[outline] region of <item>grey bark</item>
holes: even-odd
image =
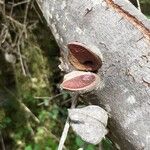
[[[140,149],[149,150],[150,148],[150,23],[146,17],[140,12],[127,0],[51,0],[37,0],[39,6],[57,42],[60,47],[63,59],[63,69],[68,72],[73,69],[67,60],[68,50],[66,46],[69,42],[76,41],[89,45],[93,45],[97,47],[104,57],[103,65],[98,74],[103,77],[106,86],[101,90],[94,93],[95,97],[91,96],[91,100],[96,99],[99,105],[101,105],[110,113],[109,126],[111,138],[118,144],[121,149],[126,150],[142,150]]]

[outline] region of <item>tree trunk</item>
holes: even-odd
[[[105,85],[103,89],[95,91],[95,96],[88,97],[92,99],[96,99],[98,104],[103,106],[110,114],[109,124],[110,134],[111,138],[116,142],[121,149],[128,150],[150,150],[150,23],[146,17],[140,12],[127,0],[37,0],[39,6],[57,42],[60,47],[63,59],[64,70],[68,72],[74,69],[68,61],[68,51],[67,44],[76,41],[83,43],[87,46],[92,45],[98,48],[97,51],[101,52],[104,59],[103,64],[98,73],[98,74],[104,78]]]

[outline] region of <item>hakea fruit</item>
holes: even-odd
[[[69,73],[64,76],[64,79],[61,85],[59,86],[63,89],[71,91],[77,91],[82,93],[91,91],[95,89],[102,88],[103,84],[103,83],[100,77],[96,74],[91,72],[77,71],[73,71]]]
[[[69,50],[68,57],[69,62],[73,65],[76,69],[84,71],[97,71],[100,67],[101,69],[102,63],[103,58],[101,53],[99,49],[95,46],[94,45],[90,45],[86,46],[87,45],[77,42],[72,42],[67,45]]]

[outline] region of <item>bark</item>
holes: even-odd
[[[95,100],[96,99],[98,104],[102,106],[110,113],[109,126],[111,138],[118,144],[121,149],[128,150],[139,150],[143,149],[147,150],[150,149],[150,23],[146,17],[140,12],[127,0],[37,0],[39,6],[46,20],[48,25],[51,29],[53,34],[61,49],[63,60],[63,69],[68,72],[73,69],[75,70],[68,61],[68,48],[65,46],[70,42],[77,41],[83,43],[87,46],[92,45],[97,48],[96,50],[101,52],[104,59],[102,67],[99,71],[98,74],[104,78],[105,86],[102,90],[98,90],[94,92],[95,97],[88,97]]]

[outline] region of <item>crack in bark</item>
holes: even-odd
[[[123,16],[123,17],[129,21],[130,23],[141,31],[147,40],[148,39],[150,42],[150,29],[149,29],[140,21],[134,16],[129,13],[129,12],[125,10],[120,6],[117,4],[112,0],[105,0],[105,1],[109,7],[113,9]]]
[[[125,70],[127,71],[124,73],[128,76],[132,77],[133,81],[135,82],[136,81],[133,74],[131,72],[129,68]]]
[[[84,16],[88,15],[93,9],[93,7],[89,8],[91,9],[87,8],[86,11],[86,12]]]
[[[98,43],[102,45],[108,50],[109,50],[109,49],[105,43],[101,42]]]
[[[150,87],[150,83],[143,78],[142,79],[145,84],[147,84],[148,87]]]

